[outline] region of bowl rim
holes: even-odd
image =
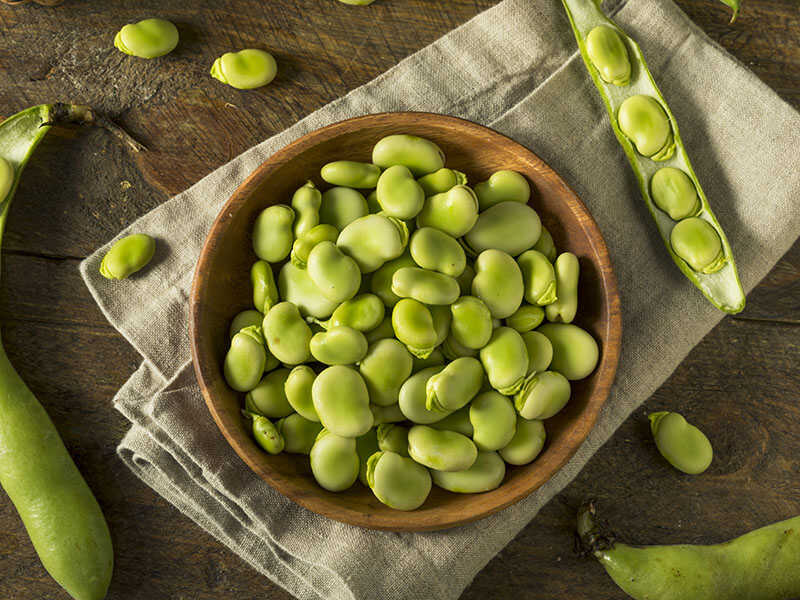
[[[585,442],[610,394],[615,379],[621,350],[622,328],[620,299],[616,277],[605,240],[596,222],[586,206],[562,177],[534,152],[511,138],[489,127],[458,117],[430,112],[399,111],[367,114],[335,122],[306,133],[265,158],[236,188],[218,212],[204,240],[194,273],[190,293],[189,333],[191,356],[196,378],[207,407],[224,438],[243,462],[259,477],[288,499],[317,514],[345,523],[370,529],[394,531],[430,531],[450,528],[482,519],[522,500],[552,479]],[[391,119],[412,119],[414,126],[424,126],[426,121],[439,126],[448,123],[459,129],[498,138],[541,171],[550,172],[558,186],[563,188],[564,198],[582,222],[582,228],[594,233],[587,236],[588,244],[594,254],[599,286],[605,293],[608,318],[598,374],[601,378],[594,393],[588,397],[586,406],[570,432],[577,433],[577,441],[554,466],[550,475],[536,485],[524,486],[484,510],[465,516],[462,512],[449,518],[439,515],[434,521],[414,524],[413,512],[393,511],[390,518],[383,515],[369,514],[327,501],[323,495],[311,496],[293,483],[292,478],[265,472],[262,464],[253,460],[248,451],[231,435],[209,389],[211,374],[206,372],[200,357],[197,333],[202,316],[198,300],[203,271],[209,259],[209,247],[231,214],[230,207],[249,196],[284,163],[298,154],[331,137],[331,133],[341,129],[346,131],[360,124],[369,125],[386,118]]]

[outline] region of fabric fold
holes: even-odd
[[[146,232],[158,238],[158,260],[138,277],[109,283],[99,275],[98,266],[111,241],[81,263],[82,276],[107,319],[143,356],[142,364],[116,396],[113,404],[132,424],[118,449],[121,460],[144,482],[259,571],[301,599],[456,599],[478,571],[534,517],[542,505],[566,486],[629,414],[658,388],[690,350],[724,316],[705,301],[672,263],[640,198],[636,182],[610,128],[604,108],[577,53],[569,26],[558,0],[505,0],[373,80],[237,157],[119,233]],[[228,446],[206,408],[192,370],[189,353],[187,300],[195,265],[210,225],[237,185],[271,154],[309,131],[339,120],[371,112],[415,110],[452,114],[493,127],[533,150],[560,174],[588,206],[606,239],[619,281],[623,312],[623,348],[616,384],[596,426],[572,460],[534,494],[503,511],[475,523],[444,531],[415,534],[368,531],[326,519],[295,505],[254,475]],[[695,169],[733,246],[745,289],[750,290],[791,246],[800,230],[800,116],[763,83],[711,41],[669,0],[631,0],[619,6],[614,19],[641,44],[651,69],[676,117]]]

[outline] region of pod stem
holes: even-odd
[[[596,554],[600,552],[612,549],[617,539],[615,535],[606,528],[605,524],[598,523],[596,517],[597,511],[596,507],[597,503],[596,499],[592,498],[585,501],[578,510],[577,516],[576,537],[576,550],[582,555]]]
[[[147,149],[123,129],[104,115],[97,112],[88,106],[63,103],[53,103],[47,122],[42,123],[42,126],[71,123],[81,125],[91,125],[99,127],[107,131],[135,152],[139,152]]]

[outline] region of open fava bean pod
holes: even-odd
[[[687,278],[719,309],[732,314],[740,312],[745,307],[745,298],[729,242],[713,211],[694,171],[680,136],[677,121],[652,77],[638,44],[605,15],[594,0],[562,0],[585,64],[606,106],[612,127],[635,173],[641,193],[672,258]]]

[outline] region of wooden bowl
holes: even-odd
[[[620,350],[621,318],[616,281],[604,239],[583,203],[548,165],[526,148],[493,130],[461,119],[430,113],[386,113],[359,117],[334,124],[305,135],[267,159],[234,193],[220,212],[209,233],[198,262],[191,295],[190,330],[194,368],[210,412],[230,445],[252,470],[282,494],[310,510],[333,519],[367,528],[400,531],[421,531],[448,528],[480,519],[524,498],[551,478],[573,455],[590,432],[609,393],[615,374]],[[417,511],[401,512],[383,505],[359,482],[343,493],[330,493],[315,483],[306,456],[287,454],[269,456],[254,443],[240,413],[243,397],[226,386],[221,367],[228,344],[229,321],[238,311],[252,308],[249,269],[256,258],[251,249],[251,228],[258,213],[272,203],[289,203],[292,193],[310,178],[324,190],[319,174],[322,164],[339,158],[370,162],[372,146],[386,134],[407,133],[426,137],[440,146],[446,154],[448,166],[465,172],[472,183],[483,181],[495,170],[512,169],[523,173],[532,184],[531,205],[537,210],[560,251],[569,250],[581,259],[579,314],[576,323],[590,331],[601,345],[601,359],[593,375],[573,384],[571,401],[561,413],[546,421],[548,441],[541,455],[530,465],[508,468],[504,483],[496,490],[476,495],[449,493],[434,486],[427,501]]]

